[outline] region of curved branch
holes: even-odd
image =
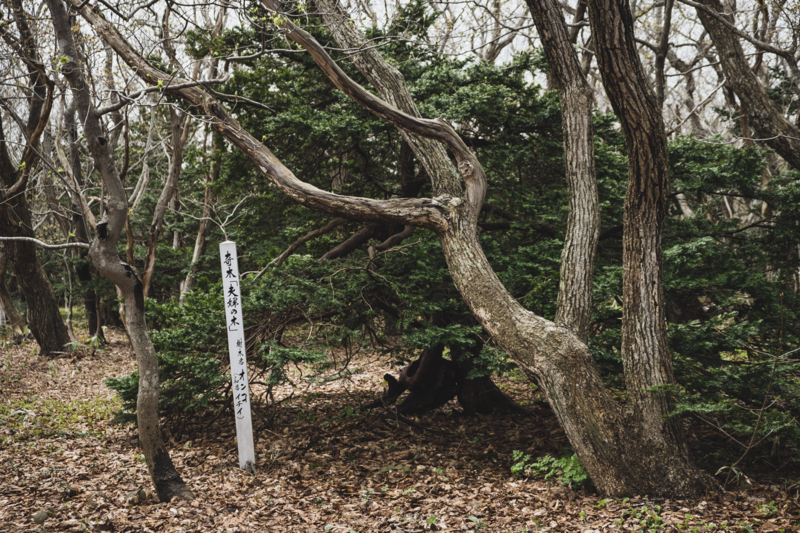
[[[699,18],[717,50],[722,69],[732,90],[740,100],[742,114],[747,116],[758,137],[795,168],[800,168],[800,128],[785,118],[781,110],[770,97],[748,63],[739,39],[728,30],[730,25],[721,14],[723,7],[719,0],[698,0],[696,10]],[[800,82],[800,74],[796,74],[797,67],[792,58],[786,61],[793,70],[792,75],[796,83]],[[742,32],[733,32],[738,35]]]
[[[355,220],[408,224],[437,231],[443,230],[446,226],[446,220],[441,211],[442,204],[434,199],[397,199],[379,200],[339,195],[322,190],[299,179],[274,156],[271,151],[249,133],[206,91],[198,87],[181,87],[191,81],[173,77],[154,67],[140,56],[114,26],[95,10],[83,5],[79,10],[84,19],[92,25],[97,32],[136,73],[146,84],[155,85],[160,79],[165,92],[201,109],[210,119],[210,125],[239,149],[288,197],[310,208],[327,214]],[[67,0],[72,7],[77,8],[81,5],[75,0]]]
[[[397,245],[407,238],[411,237],[414,234],[415,227],[406,225],[402,231],[391,236],[383,242],[379,244],[369,248],[368,252],[371,258],[375,255],[375,252],[384,251]]]
[[[307,50],[317,64],[335,86],[363,107],[379,117],[408,133],[436,140],[446,145],[455,156],[459,171],[467,186],[467,200],[476,211],[480,209],[486,193],[486,177],[480,164],[463,141],[449,124],[441,119],[427,119],[414,117],[372,94],[350,78],[344,72],[312,36],[288,20],[275,0],[260,0],[264,6],[278,15],[280,20],[278,27],[284,30],[286,37]]]
[[[126,95],[120,91],[112,91],[121,97],[119,101],[113,104],[99,108],[95,111],[98,115],[102,115],[117,111],[129,104],[133,103],[144,94],[163,90],[163,87],[155,86],[147,87]],[[173,84],[172,89],[193,87],[219,83],[225,83],[230,80],[230,75],[225,77],[211,80],[195,81],[188,81],[182,84]]]
[[[271,261],[253,278],[253,282],[257,280],[272,266],[279,266],[295,251],[302,245],[315,238],[328,233],[347,221],[343,218],[339,218],[331,221],[324,226],[308,233],[297,240],[282,253],[277,257]]]
[[[756,47],[764,51],[769,52],[784,58],[796,65],[793,55],[790,51],[786,51],[759,40],[751,36],[737,27],[725,18],[723,14],[706,5],[689,0],[677,0],[684,4],[693,7],[697,10],[702,12],[712,17],[730,31],[754,45]]]

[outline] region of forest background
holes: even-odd
[[[565,288],[564,260],[574,215],[559,91],[565,85],[530,15],[545,5],[500,2],[312,5],[148,3],[72,5],[69,27],[77,53],[67,53],[50,5],[7,0],[4,13],[1,157],[4,192],[1,229],[0,252],[0,301],[6,316],[5,343],[33,336],[44,359],[104,349],[106,326],[126,329],[142,366],[141,332],[133,328],[140,294],[160,378],[154,405],[174,423],[212,416],[230,403],[222,290],[215,245],[225,239],[237,241],[248,337],[249,362],[260,392],[256,407],[269,422],[280,408],[273,392],[291,380],[293,366],[345,379],[352,358],[383,358],[389,370],[384,405],[410,387],[411,394],[396,406],[399,416],[430,412],[457,396],[465,414],[522,410],[491,383],[505,373],[531,378],[538,405],[548,404],[541,376],[503,349],[453,282],[437,231],[413,223],[331,215],[303,207],[263,175],[255,161],[214,127],[218,118],[167,88],[201,87],[302,181],[343,197],[382,199],[441,197],[413,139],[342,89],[286,25],[290,19],[303,26],[351,78],[370,88],[376,84],[352,58],[376,53],[402,77],[422,117],[442,117],[484,168],[487,194],[475,216],[480,247],[508,293],[525,309],[548,320],[557,319]],[[797,72],[799,6],[791,2],[725,4],[670,1],[628,4],[638,61],[663,120],[663,134],[669,142],[669,190],[664,192],[662,312],[674,379],[647,390],[669,402],[668,417],[710,426],[721,439],[693,450],[695,462],[724,484],[759,475],[794,483],[798,477],[798,299],[800,264],[797,154],[800,82]],[[604,385],[619,406],[633,405],[623,371],[626,194],[630,194],[630,135],[598,59],[585,3],[557,5],[592,101],[592,157],[599,218],[587,320],[581,332]],[[129,291],[86,251],[114,226],[115,184],[101,178],[112,164],[125,194],[124,222],[107,252],[132,267],[121,275],[142,283]],[[197,82],[179,84],[136,71],[92,13],[102,13],[155,69]],[[120,397],[123,415],[142,411],[140,373],[107,380]],[[362,40],[347,43],[331,14],[344,17]],[[568,449],[554,459],[564,465],[580,460],[582,451]],[[48,250],[22,238],[75,245]],[[97,123],[81,107],[81,82]],[[148,465],[159,493],[157,466]],[[449,159],[462,157],[450,146]]]

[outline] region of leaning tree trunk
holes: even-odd
[[[449,227],[440,237],[454,282],[470,308],[499,346],[507,352],[528,375],[535,377],[566,433],[573,448],[599,490],[604,494],[612,496],[639,494],[688,497],[700,495],[712,487],[706,476],[694,469],[683,452],[684,446],[664,447],[664,435],[647,433],[652,428],[635,411],[619,406],[604,386],[594,359],[585,343],[570,329],[544,319],[525,309],[508,293],[492,270],[475,236],[475,214],[464,204],[448,211]]]
[[[74,41],[69,17],[61,0],[47,0],[53,23],[59,52],[66,61],[62,66],[62,73],[69,84],[84,131],[85,138],[96,168],[103,179],[108,196],[107,210],[104,219],[97,224],[97,236],[91,244],[90,256],[98,271],[117,286],[124,298],[127,315],[126,323],[133,349],[137,357],[139,376],[139,391],[137,401],[137,421],[140,445],[144,454],[150,476],[160,500],[168,501],[173,497],[192,499],[193,494],[175,469],[160,433],[158,411],[158,401],[160,386],[157,356],[147,331],[144,312],[144,296],[142,283],[132,268],[119,260],[116,247],[128,214],[127,196],[115,165],[101,118],[92,102]]]
[[[86,199],[82,197],[84,183],[82,173],[78,128],[75,116],[76,112],[74,99],[67,107],[65,111],[64,120],[69,142],[69,162],[75,187],[70,196],[71,200],[73,225],[78,242],[90,243],[89,229],[83,207],[86,203]],[[76,268],[76,273],[80,283],[84,287],[83,296],[84,308],[87,316],[88,326],[90,336],[96,336],[102,343],[106,342],[102,328],[102,317],[98,308],[98,300],[96,291],[90,287],[92,276],[87,250],[80,249],[80,262]]]
[[[759,135],[766,137],[764,142],[773,149],[791,165],[795,168],[800,168],[800,128],[785,118],[776,103],[771,99],[746,60],[741,44],[737,36],[718,19],[701,8],[696,8],[697,14],[717,50],[722,69],[727,81],[742,104],[742,112],[748,116],[752,126]],[[726,18],[722,5],[718,0],[697,0],[698,3]],[[795,61],[795,58],[787,58],[787,61]],[[792,83],[800,83],[797,79]],[[798,75],[795,68],[794,76]]]

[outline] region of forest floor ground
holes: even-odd
[[[532,408],[531,416],[514,415],[462,417],[456,403],[407,423],[380,409],[362,413],[357,407],[379,395],[384,373],[393,370],[390,363],[369,353],[351,360],[344,380],[295,375],[296,388],[277,390],[276,398],[283,399],[268,427],[255,417],[258,474],[252,475],[239,469],[233,420],[229,413],[193,421],[162,420],[172,459],[196,495],[196,500],[159,503],[150,493],[152,489],[133,425],[111,423],[120,402],[103,383],[105,376],[130,374],[136,364],[123,334],[110,331],[111,344],[91,355],[51,360],[37,358],[35,344],[0,347],[0,533],[23,531],[327,532],[519,531],[584,532],[615,531],[730,531],[771,532],[800,530],[798,487],[772,474],[748,478],[752,482],[697,501],[657,499],[637,494],[628,499],[608,499],[553,482],[512,476],[510,469],[515,449],[538,458],[547,454],[560,458],[568,442],[549,409],[536,403],[535,391],[523,380],[501,379],[498,384],[509,395]],[[33,515],[42,509],[50,512],[46,522],[37,526]],[[691,428],[690,438],[696,441],[708,438],[702,428]],[[142,502],[130,496],[141,489],[148,493]]]

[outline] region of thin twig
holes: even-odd
[[[68,248],[83,248],[88,249],[92,246],[88,243],[77,242],[58,244],[52,245],[31,237],[10,237],[0,236],[0,241],[17,241],[32,242],[45,249],[54,250]]]

